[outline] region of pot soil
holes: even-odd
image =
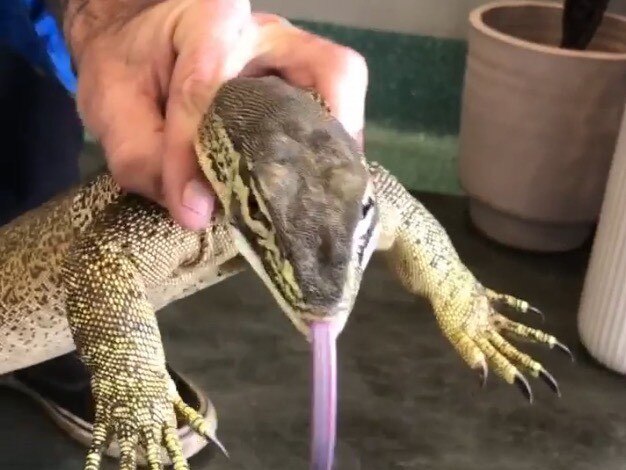
[[[470,13],[469,47],[462,103],[459,166],[460,183],[468,195],[471,221],[488,237],[506,245],[527,250],[548,252],[570,250],[583,244],[593,231],[600,209],[626,99],[626,17],[607,13],[588,48],[583,51],[560,49],[562,8],[561,4],[527,1],[489,3]]]

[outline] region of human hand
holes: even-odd
[[[249,1],[242,0],[164,0],[130,11],[126,0],[91,0],[84,9],[73,8],[70,1],[64,23],[78,73],[77,101],[79,112],[87,128],[102,143],[110,172],[121,187],[139,193],[163,205],[179,223],[191,229],[199,229],[207,226],[213,210],[214,198],[210,187],[198,168],[192,142],[199,122],[220,85],[225,81],[238,75],[257,76],[276,72],[295,86],[315,88],[327,101],[333,113],[353,136],[360,140],[364,122],[364,104],[367,85],[367,67],[362,57],[352,50],[294,27],[275,15],[251,13]]]

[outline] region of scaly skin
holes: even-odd
[[[366,162],[353,142],[314,96],[293,89],[274,78],[234,80],[223,88],[199,130],[197,147],[200,165],[215,188],[225,214],[203,232],[191,232],[175,224],[163,209],[137,196],[122,193],[107,174],[22,217],[0,231],[0,373],[6,373],[66,353],[75,347],[91,372],[96,415],[93,443],[86,460],[86,470],[99,469],[102,449],[114,438],[121,447],[121,470],[135,469],[137,444],[144,448],[151,468],[161,468],[161,447],[165,448],[176,469],[188,468],[174,429],[176,414],[203,436],[214,440],[213,429],[182,401],[166,371],[163,348],[155,314],[161,307],[239,272],[250,263],[292,321],[305,335],[311,318],[345,322],[352,307],[371,248],[385,252],[390,267],[406,289],[429,300],[442,331],[465,362],[486,376],[488,366],[509,383],[517,383],[530,399],[532,394],[522,371],[541,377],[558,393],[556,382],[538,362],[523,354],[504,339],[504,333],[564,348],[554,337],[508,320],[494,309],[499,302],[527,313],[533,309],[524,301],[496,293],[482,286],[462,263],[440,223],[380,165]]]
[[[443,228],[431,214],[400,185],[398,181],[378,164],[372,163],[370,167],[377,194],[384,234],[390,234],[392,239],[384,241],[388,263],[406,289],[415,294],[422,295],[429,299],[442,332],[469,366],[480,371],[484,382],[490,365],[495,373],[511,384],[516,383],[531,401],[532,395],[530,387],[519,369],[541,378],[558,394],[557,383],[541,364],[519,351],[504,338],[501,333],[559,348],[569,354],[569,350],[553,336],[509,320],[497,311],[498,304],[510,307],[524,313],[530,312],[541,313],[526,302],[506,294],[501,294],[484,287],[462,263]]]

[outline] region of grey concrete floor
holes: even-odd
[[[480,389],[476,375],[465,366],[439,332],[428,304],[405,293],[377,257],[371,264],[351,319],[339,342],[340,378],[340,410],[338,427],[337,470],[383,470],[388,469],[479,470],[626,470],[626,379],[601,368],[585,354],[576,333],[576,311],[589,248],[558,256],[535,256],[509,250],[490,243],[469,227],[463,198],[423,194],[419,197],[445,225],[465,262],[484,283],[497,290],[514,293],[531,301],[547,314],[543,326],[535,317],[515,318],[553,333],[570,345],[578,360],[573,364],[561,354],[532,344],[520,347],[542,361],[559,381],[564,396],[556,398],[542,382],[532,381],[536,403],[530,406],[516,389],[491,376],[485,389]],[[231,453],[230,460],[205,451],[190,461],[193,469],[307,469],[309,360],[307,345],[276,306],[258,279],[249,272],[173,305],[159,314],[169,361],[205,389],[217,407],[220,419],[219,434]],[[80,469],[85,451],[60,432],[32,402],[12,391],[0,390],[0,469]]]

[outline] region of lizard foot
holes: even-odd
[[[570,350],[553,336],[544,332],[510,320],[497,311],[497,307],[503,305],[522,313],[534,313],[544,317],[540,311],[526,302],[506,294],[501,294],[485,288],[476,283],[471,295],[460,302],[456,301],[448,304],[439,317],[446,335],[468,365],[479,372],[481,383],[485,386],[490,366],[496,374],[510,384],[515,384],[529,401],[533,402],[533,394],[529,382],[523,374],[524,372],[544,382],[560,397],[560,390],[557,382],[541,363],[516,348],[505,337],[545,344],[552,349],[556,348],[573,358]]]
[[[163,448],[167,453],[174,470],[188,470],[189,466],[176,430],[177,417],[205,438],[216,443],[220,449],[226,453],[224,448],[200,414],[184,402],[177,392],[174,383],[166,372],[147,379],[144,374],[140,377],[119,377],[103,379],[94,373],[93,386],[93,394],[96,401],[96,413],[91,445],[86,457],[84,470],[99,470],[103,452],[115,437],[118,441],[120,452],[120,470],[135,470],[137,466],[137,452],[140,445],[145,452],[148,468],[154,470],[163,468]]]

